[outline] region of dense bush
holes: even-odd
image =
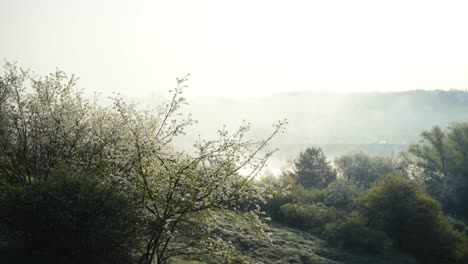
[[[126,196],[122,195],[111,186],[102,184],[92,177],[60,175],[52,178],[46,182],[41,182],[20,187],[11,187],[6,189],[0,203],[0,222],[7,232],[7,240],[10,246],[26,253],[46,257],[52,262],[65,263],[128,263],[138,237],[137,231],[141,232],[145,230],[136,230],[142,220],[135,206]]]
[[[333,208],[327,207],[322,204],[289,204],[291,203],[281,206],[280,211],[282,221],[287,224],[291,226],[317,234],[321,233],[325,225],[330,222],[336,221],[341,215],[339,211]]]
[[[397,169],[396,161],[390,157],[370,156],[363,153],[352,154],[344,155],[336,159],[335,162],[338,171],[343,179],[355,182],[365,187],[367,187],[371,184],[379,179],[382,175],[386,175],[391,173],[395,173]]]
[[[365,195],[360,200],[360,213],[367,219],[369,227],[383,231],[392,238],[396,247],[405,251],[412,253],[423,260],[426,263],[464,263],[463,258],[466,262],[466,249],[468,246],[466,239],[461,233],[453,229],[447,219],[443,214],[439,203],[428,195],[410,180],[394,176],[390,176],[384,178]]]
[[[462,233],[463,234],[468,236],[468,225],[464,222],[458,219],[452,217],[448,217],[447,219],[454,229]]]
[[[354,250],[360,250],[377,253],[383,251],[388,238],[384,232],[372,229],[367,226],[367,222],[365,218],[354,212],[343,221],[338,221],[330,223],[326,225],[323,234],[324,238],[331,244],[336,246]]]
[[[341,179],[339,179],[329,185],[329,186],[323,193],[323,203],[328,206],[332,207],[348,212],[352,211],[355,207],[356,203],[356,200],[363,192],[362,188],[358,185],[355,182]]]
[[[278,177],[267,177],[262,179],[257,183],[261,186],[272,186],[274,191],[271,199],[264,205],[264,209],[273,219],[277,220],[281,219],[280,211],[280,207],[285,204],[289,203],[294,204],[308,204],[312,203],[323,202],[325,193],[325,191],[313,188],[306,188],[301,185],[296,183],[296,179],[288,174],[284,173]]]
[[[411,171],[413,178],[427,185],[428,192],[442,204],[445,212],[456,217],[468,221],[468,122],[454,123],[449,127],[445,129],[436,126],[429,130],[422,132],[420,143],[411,145],[406,156],[408,162],[413,168]]]

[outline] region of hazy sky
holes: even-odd
[[[131,96],[160,95],[174,86],[175,78],[191,73],[189,95],[240,96],[256,96],[297,90],[378,91],[417,89],[468,89],[468,1],[349,1],[242,0],[130,1],[0,0],[0,57],[32,69],[41,74],[52,71],[57,67],[79,76],[81,85],[89,91],[99,91],[106,94],[116,91]]]

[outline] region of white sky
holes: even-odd
[[[257,96],[297,90],[386,91],[416,89],[468,89],[468,1],[356,1],[344,0],[298,1],[248,0],[126,1],[0,0],[0,58],[14,61],[41,74],[52,71],[57,67],[69,73],[76,73],[80,78],[80,85],[91,91],[98,91],[107,95],[114,91],[130,96],[161,95],[174,86],[175,78],[191,73],[189,95],[234,96]]]

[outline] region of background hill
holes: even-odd
[[[322,146],[326,154],[331,158],[347,153],[362,151],[369,154],[392,155],[406,149],[407,145],[417,141],[421,132],[435,125],[444,127],[456,121],[468,121],[468,92],[459,90],[437,91],[414,90],[414,91],[382,93],[378,92],[362,93],[341,93],[313,91],[277,94],[267,97],[246,98],[196,97],[187,99],[190,105],[186,108],[200,124],[195,126],[188,131],[187,136],[179,140],[179,145],[188,148],[199,135],[215,136],[217,131],[223,124],[232,129],[236,128],[245,119],[253,124],[252,135],[259,138],[264,137],[269,131],[270,125],[279,119],[287,118],[289,122],[286,133],[276,138],[273,144],[281,149],[271,162],[271,167],[279,167],[287,159],[295,156],[301,150],[312,145]],[[145,98],[142,103],[150,105],[155,104],[156,98]]]

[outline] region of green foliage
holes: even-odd
[[[311,147],[300,153],[298,159],[294,161],[293,171],[293,175],[297,178],[297,183],[307,188],[318,188],[320,189],[325,188],[332,182],[336,179],[336,172],[330,164],[323,152],[321,148],[317,147]]]
[[[260,205],[266,202],[269,193],[268,186],[261,187],[253,184],[254,179],[274,150],[267,150],[268,144],[273,137],[283,131],[286,121],[279,121],[268,138],[256,141],[248,139],[250,123],[244,123],[232,133],[223,129],[218,130],[218,138],[213,140],[200,139],[194,143],[194,150],[189,153],[176,150],[172,143],[174,138],[183,134],[186,127],[196,123],[189,115],[184,118],[180,109],[187,103],[182,95],[188,76],[178,80],[170,101],[152,110],[140,111],[135,105],[126,103],[119,97],[111,98],[112,105],[104,107],[83,98],[81,91],[76,88],[74,76],[69,77],[60,71],[45,77],[38,77],[7,62],[5,73],[0,79],[0,190],[47,185],[54,175],[60,176],[62,171],[68,171],[77,177],[92,175],[104,184],[118,184],[121,192],[137,203],[136,207],[145,211],[146,217],[145,225],[138,227],[148,231],[139,239],[144,252],[139,257],[140,264],[165,263],[169,258],[181,255],[203,255],[227,251],[231,248],[212,234],[214,212],[225,212],[236,211],[262,234],[261,211]],[[47,203],[60,202],[50,199]],[[241,175],[241,170],[248,175]]]
[[[44,77],[39,77],[22,69],[18,69],[15,65],[7,63],[5,67],[5,74],[0,77],[0,181],[15,184],[28,184],[39,181],[46,181],[55,171],[65,169],[106,177],[113,174],[126,173],[130,159],[121,160],[119,155],[124,149],[123,139],[129,122],[123,115],[124,110],[120,107],[117,98],[114,105],[108,108],[98,106],[96,102],[90,102],[82,97],[82,92],[76,88],[76,78],[59,71]]]
[[[367,222],[365,218],[356,213],[352,213],[343,221],[338,221],[327,224],[325,227],[323,235],[326,240],[333,245],[353,250],[362,251],[366,251],[376,253],[381,252],[385,249],[385,245],[388,238],[384,232],[372,229],[367,226]]]
[[[421,182],[427,185],[429,193],[441,202],[446,212],[459,218],[468,219],[468,123],[455,123],[444,130],[437,126],[421,134],[422,139],[419,143],[410,146],[407,159],[412,166],[412,177]]]
[[[307,204],[319,202],[323,202],[325,191],[313,188],[306,188],[299,184],[297,184],[294,178],[287,174],[283,174],[276,178],[264,178],[262,184],[272,186],[273,194],[271,199],[263,206],[265,210],[273,219],[277,220],[281,220],[280,207],[283,205],[288,203],[295,204]]]
[[[339,179],[334,182],[330,184],[328,188],[324,191],[324,195],[323,202],[327,206],[336,208],[343,211],[348,212],[352,211],[355,207],[356,203],[355,200],[363,194],[363,189],[357,184],[355,182],[341,179]]]
[[[378,180],[380,176],[385,175],[396,172],[396,162],[392,158],[386,157],[373,156],[369,156],[363,153],[358,153],[354,154],[350,154],[342,156],[336,159],[335,163],[341,176],[345,179],[351,182],[355,182],[365,187],[367,187],[372,183]]]
[[[309,231],[313,233],[320,234],[327,223],[334,221],[340,217],[340,212],[333,208],[327,207],[321,204],[289,204],[281,205],[280,212],[282,221],[287,224],[293,227],[300,228],[298,229]]]
[[[330,264],[344,263],[349,264],[392,264],[396,263],[407,264],[414,264],[419,263],[411,256],[397,252],[386,252],[382,254],[370,254],[361,250],[346,250],[333,246],[321,239],[307,232],[285,226],[276,222],[271,222],[265,229],[270,235],[270,240],[262,240],[255,235],[255,231],[227,222],[222,222],[218,228],[222,235],[223,239],[230,241],[235,246],[237,255],[239,255],[243,258],[244,262],[232,262],[235,263],[253,263],[276,264],[290,263],[307,264],[317,263]],[[216,260],[212,261],[207,257],[206,263],[225,263]]]
[[[458,219],[451,217],[447,217],[447,219],[454,229],[458,231],[466,236],[468,236],[468,225],[464,222]]]
[[[136,245],[139,233],[145,230],[136,230],[142,222],[142,216],[133,202],[110,186],[103,184],[91,176],[81,177],[64,175],[57,175],[46,182],[35,183],[22,187],[13,187],[6,190],[0,202],[0,222],[7,232],[8,241],[12,247],[16,247],[27,253],[48,257],[49,261],[73,263],[124,263],[129,261]]]
[[[458,232],[454,230],[442,213],[440,205],[410,180],[394,176],[390,176],[384,178],[366,194],[360,200],[360,213],[368,220],[368,226],[374,229],[384,231],[388,236],[392,238],[396,247],[405,251],[410,252],[425,261],[425,263],[461,263],[463,257],[460,252],[464,250],[467,245],[464,237]]]

